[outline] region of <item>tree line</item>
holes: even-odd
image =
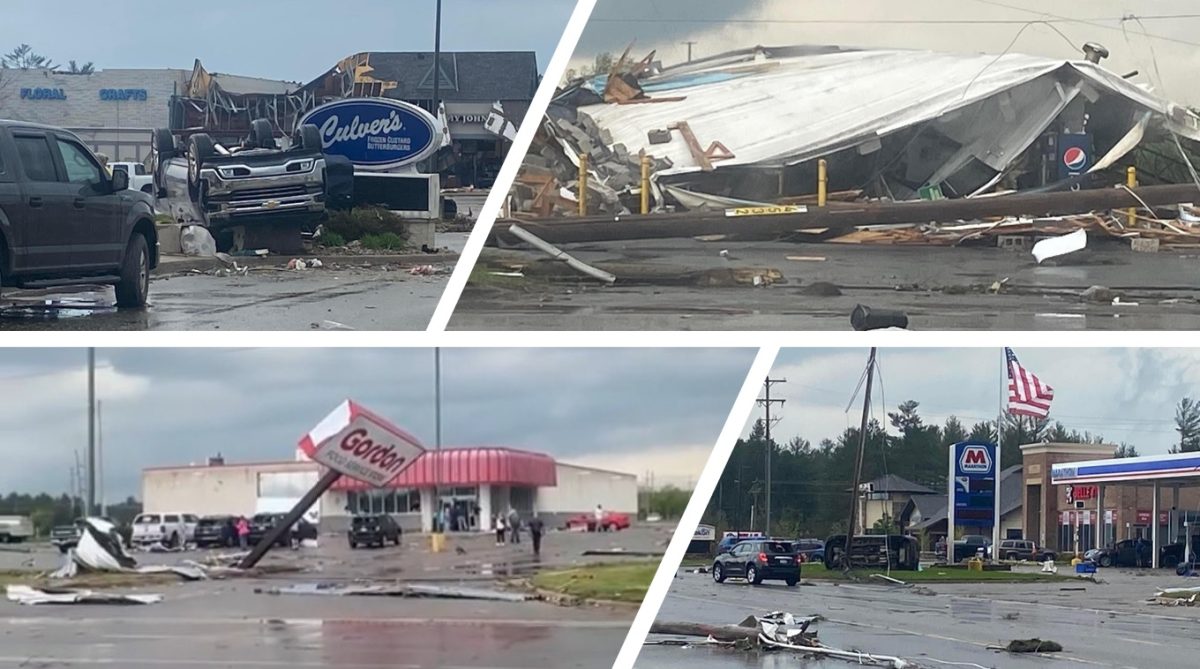
[[[6,496],[0,497],[0,515],[11,515],[28,516],[33,524],[35,533],[39,537],[48,537],[51,527],[71,524],[75,519],[83,515],[83,505],[79,499],[65,494],[54,496],[44,493],[34,495],[11,492]],[[129,525],[135,516],[141,512],[142,504],[131,496],[119,503],[108,504],[106,510],[107,516],[121,526]]]
[[[767,442],[765,423],[758,419],[747,437],[738,440],[707,507],[704,523],[716,525],[718,532],[730,530],[756,530],[783,537],[824,537],[845,531],[851,503],[851,480],[860,440],[860,428],[851,426],[834,438],[825,438],[815,445],[801,436]],[[889,434],[879,419],[868,422],[862,478],[863,483],[887,474],[896,475],[940,492],[946,490],[949,446],[967,440],[996,442],[996,420],[978,422],[968,427],[953,415],[941,424],[929,423],[919,414],[919,401],[908,400],[887,413],[887,422],[896,434]],[[1101,435],[1069,429],[1060,422],[1006,414],[1003,427],[1001,469],[1021,463],[1020,445],[1041,442],[1080,443],[1108,443]],[[1176,431],[1180,437],[1172,452],[1200,451],[1200,402],[1185,397],[1176,407]],[[772,455],[772,516],[769,531],[763,524],[766,491],[765,460],[768,449]],[[1116,457],[1138,457],[1137,447],[1123,442],[1117,445]]]

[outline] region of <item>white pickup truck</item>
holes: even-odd
[[[135,546],[144,546],[160,543],[168,547],[181,547],[194,542],[195,529],[199,520],[198,515],[183,513],[142,513],[135,518],[132,525],[131,544]]]
[[[129,177],[129,189],[135,191],[141,191],[153,195],[154,193],[154,186],[153,177],[144,164],[135,162],[112,162],[108,164],[111,171],[124,171]]]

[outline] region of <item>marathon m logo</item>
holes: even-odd
[[[967,446],[963,451],[960,457],[959,467],[962,472],[968,474],[985,474],[991,471],[992,467],[992,458],[987,448],[983,446]]]
[[[363,428],[358,428],[348,433],[342,440],[340,444],[340,449],[348,454],[361,461],[366,462],[376,467],[397,474],[404,466],[406,458],[398,454],[394,445],[384,445],[377,442],[368,437],[368,431]]]

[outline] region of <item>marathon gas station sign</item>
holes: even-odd
[[[950,446],[950,476],[951,482],[949,510],[950,526],[993,527],[996,521],[995,510],[999,449],[993,444],[981,442],[961,442]]]

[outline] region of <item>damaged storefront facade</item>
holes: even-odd
[[[492,448],[453,448],[426,452],[387,486],[377,489],[344,476],[323,497],[310,515],[324,532],[346,530],[352,515],[382,513],[392,514],[406,531],[430,531],[434,526],[433,510],[449,503],[461,513],[468,531],[491,531],[493,515],[515,509],[526,519],[536,511],[548,526],[559,526],[570,516],[592,512],[598,504],[607,510],[632,514],[637,512],[637,481],[634,475],[559,462],[549,455],[516,449]],[[201,465],[146,468],[142,474],[142,499],[146,513],[186,510],[197,515],[249,515],[260,512],[283,512],[320,478],[320,467],[298,452],[295,461],[236,464],[217,460]]]

